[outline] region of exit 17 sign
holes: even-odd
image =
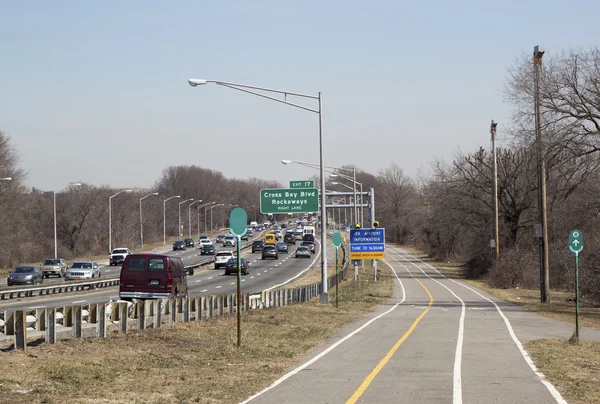
[[[290,188],[314,188],[314,181],[312,180],[302,180],[298,181],[290,181]]]

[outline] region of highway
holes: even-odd
[[[316,252],[310,259],[294,258],[292,252],[294,248],[290,244],[290,254],[279,254],[279,260],[261,260],[261,252],[251,253],[250,249],[242,250],[242,255],[250,264],[250,273],[242,276],[242,291],[252,293],[264,291],[282,284],[313,266],[320,266],[320,244],[317,239],[317,247]],[[61,307],[67,305],[97,303],[118,299],[118,287],[32,298],[12,300],[0,303],[0,310],[20,310],[49,307]],[[232,275],[223,275],[224,269],[214,270],[212,264],[203,267],[197,268],[194,275],[187,277],[189,296],[202,296],[230,294],[236,292],[236,277]],[[189,248],[185,250],[164,252],[169,255],[181,257],[185,264],[196,262],[201,258],[198,248]],[[334,259],[334,249],[329,249],[329,259]],[[121,267],[111,267],[115,276]]]
[[[348,326],[327,344],[317,348],[300,361],[301,365],[292,369],[273,384],[244,402],[267,404],[289,402],[290,397],[302,397],[302,402],[327,403],[434,403],[472,404],[491,403],[566,404],[556,389],[538,371],[521,344],[533,339],[543,338],[556,333],[545,318],[494,298],[467,285],[444,277],[432,267],[396,247],[386,246],[386,262],[395,272],[395,291],[393,301],[379,307],[371,314]],[[567,335],[573,330],[569,324],[562,332]]]

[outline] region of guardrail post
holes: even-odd
[[[168,323],[169,327],[173,327],[177,317],[177,301],[175,298],[171,298],[170,300],[169,298],[169,321]]]
[[[14,345],[16,349],[21,349],[25,350],[26,348],[27,337],[26,316],[26,311],[22,310],[15,311],[14,320]]]
[[[176,298],[177,304],[177,313],[181,314],[182,312],[183,314],[183,298]]]
[[[212,319],[213,317],[213,306],[214,308],[213,300],[213,296],[209,296],[208,299],[208,319]]]
[[[221,318],[223,316],[224,312],[224,297],[223,295],[219,295],[218,300],[218,314]]]
[[[194,312],[195,314],[197,311],[197,299],[199,298],[193,297],[192,297],[188,299],[190,299],[190,312]]]
[[[64,306],[63,311],[63,326],[66,327],[72,327],[72,306]]]
[[[189,322],[190,320],[190,305],[189,298],[182,298],[183,312],[183,321],[185,322]]]
[[[198,297],[196,317],[196,321],[202,321],[203,317],[203,311],[205,304],[205,297],[201,296],[203,297]]]
[[[56,308],[48,308],[44,310],[46,319],[45,320],[46,324],[45,335],[45,341],[50,344],[56,344]]]
[[[233,301],[232,296],[233,295],[229,294],[227,296],[226,294],[227,312],[228,314],[232,314],[233,310]]]
[[[144,330],[145,328],[146,322],[145,324],[146,316],[146,302],[145,300],[141,300],[136,303],[138,325],[138,330]]]
[[[37,308],[39,309],[35,309],[35,319],[36,317],[35,327],[36,331],[45,331],[46,329],[46,323],[45,308]]]
[[[153,317],[155,314],[155,306],[157,302],[157,299],[153,299],[148,301],[147,311],[147,315]]]
[[[101,338],[105,338],[106,336],[107,323],[106,322],[106,303],[100,303],[96,305],[96,331],[97,337]]]
[[[155,300],[156,307],[156,311],[154,312],[153,323],[154,328],[157,329],[161,328],[162,320],[162,315],[163,301],[164,300],[160,299],[156,301]]]
[[[81,305],[77,305],[72,307],[72,315],[73,319],[72,334],[73,338],[82,338],[82,307]]]
[[[121,332],[126,333],[127,333],[128,327],[128,303],[119,303],[119,312],[120,312],[119,316],[120,328]]]
[[[244,293],[243,296],[243,305],[242,310],[244,311],[248,311],[250,308],[250,304],[249,293]]]

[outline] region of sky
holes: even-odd
[[[411,178],[428,169],[435,159],[451,161],[456,153],[489,149],[489,126],[491,119],[497,120],[499,145],[504,141],[502,128],[510,124],[510,107],[502,97],[510,67],[539,44],[549,54],[598,45],[600,1],[430,1],[424,2],[331,0],[143,1],[0,1],[0,130],[7,134],[18,151],[20,167],[27,172],[26,186],[55,191],[74,181],[116,188],[151,188],[167,166],[194,165],[221,171],[226,177],[272,179],[286,186],[290,180],[308,179],[319,172],[301,165],[281,165],[281,159],[319,163],[319,114],[212,84],[191,88],[187,78],[218,80],[313,95],[321,93],[325,165],[337,167],[350,164],[373,174],[395,163]],[[317,109],[315,101],[290,97],[286,100]]]

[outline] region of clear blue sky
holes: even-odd
[[[457,150],[470,152],[489,145],[489,123],[492,118],[499,122],[499,138],[509,118],[509,106],[503,103],[502,94],[510,64],[540,43],[550,55],[569,48],[597,46],[599,1],[443,1],[421,2],[381,1],[20,1],[0,1],[0,128],[10,136],[21,154],[21,165],[28,173],[27,185],[54,191],[72,180],[116,187],[150,187],[168,165],[197,165],[222,171],[226,176],[241,178],[256,177],[283,182],[307,178],[317,172],[300,166],[281,166],[281,158],[318,163],[318,115],[214,85],[192,88],[186,83],[189,77],[223,80],[313,94],[322,91],[326,165],[354,164],[374,174],[394,161],[412,176],[438,158],[450,161]]]

